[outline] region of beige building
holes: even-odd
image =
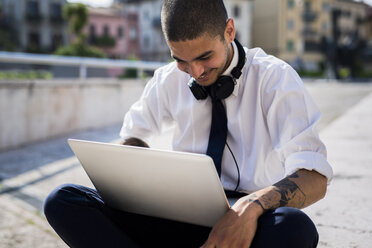
[[[362,20],[366,18],[368,8],[365,4],[348,0],[259,0],[253,2],[252,47],[262,47],[267,53],[272,54],[290,63],[296,68],[300,67],[306,70],[314,71],[319,69],[320,63],[325,63],[325,56],[322,51],[322,37],[332,40],[333,34],[332,13],[335,9],[339,9],[342,13],[338,19],[337,24],[340,29],[341,35],[350,36],[350,32],[359,29],[359,36],[367,38],[366,25],[359,25],[357,19]]]

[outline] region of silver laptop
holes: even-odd
[[[206,226],[212,227],[229,209],[229,204],[217,173],[212,159],[206,155],[190,153],[169,151],[107,143],[94,142],[81,140],[69,139],[68,143],[99,193],[106,203],[110,206],[124,211]]]

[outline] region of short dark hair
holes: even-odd
[[[203,34],[210,34],[213,38],[219,35],[221,39],[224,39],[224,34],[227,18],[227,12],[223,2],[223,0],[164,0],[162,8],[161,19],[162,29],[166,40],[171,41],[182,41],[191,40],[197,38]]]

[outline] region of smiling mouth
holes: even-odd
[[[210,72],[212,71],[207,71],[209,72],[204,72],[199,78],[198,76],[198,80],[203,81],[203,82],[208,80],[209,78]]]

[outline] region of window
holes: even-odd
[[[150,46],[149,37],[147,36],[145,36],[143,40],[143,43],[144,47],[148,48]]]
[[[92,23],[89,27],[89,36],[93,36],[92,37],[96,36],[96,30],[94,25]]]
[[[109,28],[106,24],[103,29],[103,35],[105,36],[109,36]]]
[[[52,3],[50,6],[50,14],[52,18],[58,19],[62,19],[62,17],[61,4],[57,3]]]
[[[288,0],[287,3],[287,5],[289,9],[293,9],[294,7],[294,0]]]
[[[94,25],[92,23],[89,27],[89,38],[88,38],[90,43],[93,43],[95,41],[96,33],[96,29]]]
[[[122,38],[123,36],[123,32],[124,34],[123,29],[123,27],[121,26],[119,26],[117,30],[117,36],[118,38]]]
[[[39,33],[35,32],[32,32],[28,34],[28,49],[26,49],[30,52],[40,52],[40,37]]]
[[[52,49],[53,51],[57,49],[63,44],[63,38],[61,34],[54,34],[52,37]]]
[[[130,35],[129,33],[130,39],[131,40],[133,41],[137,39],[137,31],[136,27],[133,27],[133,25],[130,29]]]
[[[31,16],[37,16],[39,13],[39,6],[37,1],[28,1],[27,4],[27,14]]]
[[[323,22],[322,25],[322,29],[325,31],[329,30],[328,29],[328,22]]]
[[[239,17],[240,15],[240,9],[238,5],[235,5],[233,9],[234,17]]]
[[[310,12],[311,10],[311,2],[307,1],[305,3],[305,12]]]
[[[325,2],[324,1],[322,5],[322,9],[324,12],[328,12],[329,10],[329,4]]]
[[[38,45],[40,40],[40,36],[39,33],[35,32],[31,32],[33,33],[29,33],[29,38],[28,40],[30,45]]]
[[[288,40],[290,41],[287,41],[287,51],[291,52],[294,51],[294,44],[292,40]]]
[[[294,28],[294,21],[292,19],[288,19],[290,20],[287,20],[287,29],[289,30],[293,30]]]

